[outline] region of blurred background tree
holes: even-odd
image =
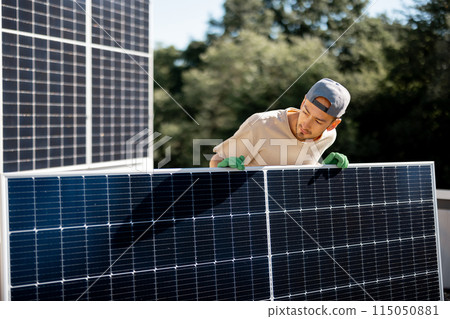
[[[193,167],[193,139],[225,139],[231,136],[245,119],[253,113],[299,105],[310,86],[320,78],[330,77],[344,84],[352,94],[352,100],[343,122],[339,127],[337,142],[326,152],[337,151],[347,154],[352,162],[419,161],[435,161],[438,188],[450,188],[450,166],[446,160],[448,134],[444,127],[450,121],[449,86],[449,31],[450,15],[447,0],[417,0],[415,8],[400,21],[393,21],[384,16],[368,17],[363,13],[369,2],[365,0],[247,0],[225,0],[223,19],[210,21],[210,31],[205,42],[193,41],[183,52],[172,47],[155,49],[154,61],[155,79],[167,93],[155,84],[154,106],[155,110],[155,130],[173,138],[170,142],[172,159],[165,167]],[[158,149],[155,153],[155,163],[165,156]],[[200,149],[203,154],[212,153],[212,146]],[[208,160],[202,157],[201,166],[208,166]],[[195,119],[196,123],[181,109],[180,105]]]

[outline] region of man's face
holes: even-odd
[[[334,117],[329,115],[322,111],[309,101],[305,98],[302,103],[297,121],[296,130],[296,136],[299,140],[314,139],[318,137],[335,121]],[[316,99],[321,103],[327,107],[330,107],[330,102],[326,99],[320,97]]]

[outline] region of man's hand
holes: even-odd
[[[230,157],[225,159],[218,164],[217,167],[227,167],[236,168],[240,170],[244,170],[245,168],[244,164],[243,163],[245,159],[246,158],[242,155],[239,157]]]
[[[343,154],[335,152],[331,152],[323,161],[323,164],[334,164],[338,167],[342,169],[344,169],[348,167],[349,163],[349,161],[347,157]]]

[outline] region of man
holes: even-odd
[[[217,146],[212,150],[216,153],[210,161],[210,167],[231,167],[243,170],[247,166],[282,165],[317,165],[324,151],[332,145],[336,138],[336,128],[341,122],[341,117],[344,113],[350,101],[350,94],[346,88],[337,82],[326,78],[314,84],[306,95],[299,109],[291,108],[254,114],[247,119],[233,136]],[[327,164],[335,164],[341,168],[346,168],[349,162],[345,155],[333,152],[322,163]]]

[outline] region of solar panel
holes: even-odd
[[[0,125],[3,135],[0,151],[3,156],[0,171],[11,172],[116,161],[135,158],[138,154],[126,154],[125,142],[148,127],[149,121],[151,88],[150,79],[151,49],[149,45],[149,32],[150,16],[148,0],[113,1],[104,0],[82,1],[26,1],[8,0],[2,2],[1,52],[2,86],[3,99]]]
[[[92,54],[93,61],[92,76],[93,80],[92,89],[93,93],[92,120],[92,162],[96,163],[122,160],[127,158],[126,142],[136,134],[148,128],[148,107],[149,103],[148,84],[149,61],[147,57],[126,54],[121,52],[112,52],[107,50],[93,49]],[[128,158],[134,158],[133,154],[128,154]],[[147,156],[146,149],[143,155]]]
[[[8,299],[17,300],[438,300],[442,298],[435,209],[433,163],[352,165],[344,171],[331,167],[278,167],[250,168],[245,171],[197,169],[189,170],[158,170],[151,174],[30,176],[7,175],[6,181],[8,192],[8,212],[5,217],[7,260],[3,260],[7,274],[6,290]]]

